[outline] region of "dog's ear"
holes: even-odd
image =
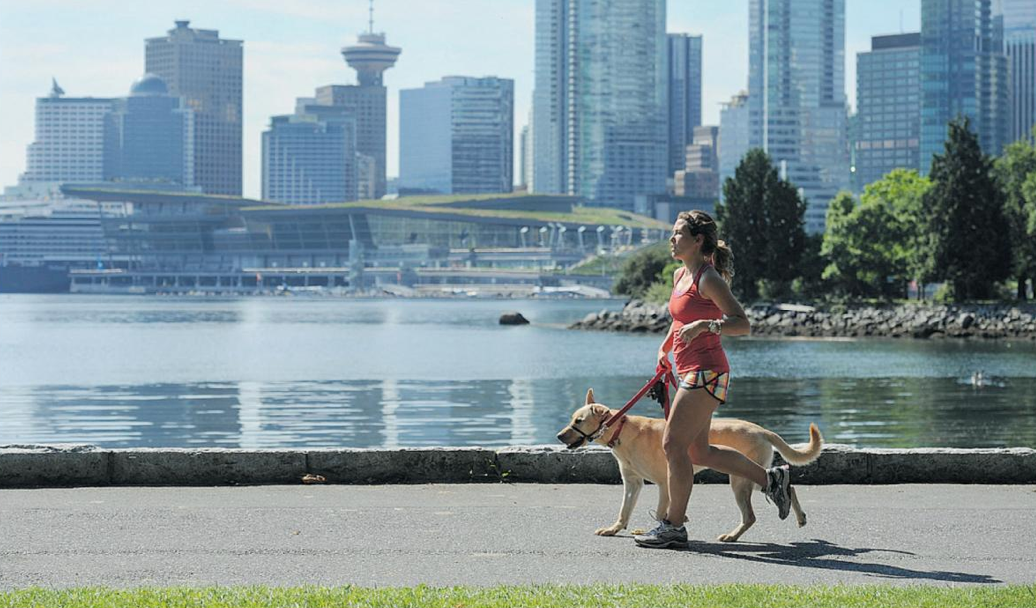
[[[591,413],[596,416],[602,417],[606,417],[610,415],[610,410],[605,406],[601,404],[595,404],[591,406]]]
[[[595,403],[594,393],[592,388],[590,388],[587,393],[586,398],[585,404],[589,405]]]

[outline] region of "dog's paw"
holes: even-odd
[[[740,536],[733,534],[723,534],[717,537],[718,542],[736,542]]]
[[[623,529],[623,527],[619,525],[611,525],[613,526],[599,528],[595,532],[596,535],[603,536],[613,536]]]
[[[800,528],[805,526],[807,522],[806,517],[806,516],[803,512],[797,519],[797,523]]]

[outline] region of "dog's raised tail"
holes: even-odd
[[[781,455],[788,464],[798,466],[809,464],[815,460],[820,456],[823,445],[823,439],[818,427],[815,423],[810,423],[810,441],[804,449],[800,450],[793,448],[784,441],[777,433],[769,432],[767,436],[768,440]]]

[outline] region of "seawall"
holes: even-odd
[[[824,307],[782,304],[753,304],[745,309],[751,323],[753,336],[798,337],[873,337],[933,339],[944,338],[1001,339],[1036,340],[1036,304],[946,305],[909,304],[880,306],[858,305]],[[576,329],[665,334],[671,321],[666,305],[630,300],[621,311],[604,311],[590,314],[570,327]]]
[[[79,486],[187,486],[300,484],[306,474],[319,475],[329,484],[518,483],[620,483],[616,461],[606,448],[599,447],[570,451],[560,446],[522,446],[499,448],[330,449],[284,450],[199,449],[106,449],[81,445],[0,445],[0,488],[74,487]],[[1014,484],[1036,483],[1036,450],[1025,448],[991,449],[862,449],[830,443],[815,463],[793,469],[793,482],[806,485],[928,483]],[[696,478],[703,483],[725,482],[727,476],[705,470]]]

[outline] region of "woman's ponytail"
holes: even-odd
[[[733,257],[731,248],[722,240],[718,240],[715,250],[712,254],[713,264],[715,268],[723,277],[729,284],[734,274]]]

